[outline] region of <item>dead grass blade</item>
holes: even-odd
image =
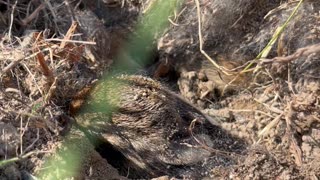
[[[277,125],[280,121],[282,116],[283,116],[284,113],[282,113],[275,118],[266,126],[258,133],[259,140],[258,140],[259,142],[261,138],[267,134],[270,130],[271,129]]]
[[[231,71],[221,66],[214,61],[203,49],[203,43],[202,29],[202,25],[201,10],[199,0],[195,0],[196,5],[197,9],[198,23],[198,31],[199,43],[201,55],[202,53],[214,66],[224,74],[230,76],[233,74],[227,72],[227,71]]]

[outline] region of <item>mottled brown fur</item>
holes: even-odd
[[[180,173],[190,176],[199,176],[206,168],[196,168],[214,156],[216,149],[220,151],[240,151],[237,141],[225,132],[219,127],[211,124],[203,114],[196,108],[185,101],[180,97],[163,86],[158,82],[146,77],[138,76],[120,76],[106,80],[96,86],[92,92],[91,96],[80,113],[77,118],[78,123],[87,128],[92,134],[96,134],[109,143],[124,155],[137,169],[141,169],[146,173],[146,177],[164,175],[176,175]],[[215,158],[208,168],[213,166],[229,164],[230,160],[226,159],[221,162],[217,162]]]

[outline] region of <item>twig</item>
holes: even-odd
[[[12,29],[14,18],[14,11],[16,7],[18,0],[16,0],[14,6],[13,4],[12,11],[10,17],[11,17],[10,21],[9,32],[8,33],[9,39],[11,42],[12,36]]]
[[[50,11],[53,18],[53,21],[56,27],[56,31],[57,29],[60,34],[60,30],[58,24],[58,20],[56,19],[58,19],[56,14],[54,8],[51,3],[50,0],[44,0],[47,6]]]
[[[176,26],[180,26],[180,24],[176,23],[178,20],[178,19],[181,15],[186,9],[186,7],[184,7],[179,13],[178,15],[176,11],[174,11],[174,16],[173,20],[169,17],[168,16],[168,20],[172,25]],[[187,24],[182,24],[185,25]]]
[[[263,130],[262,130],[258,133],[258,137],[260,137],[260,139],[257,141],[259,142],[262,137],[266,135],[270,130],[271,129],[277,125],[280,121],[282,116],[283,116],[284,113],[282,113],[279,115],[271,121],[268,125],[263,128]]]
[[[70,42],[83,44],[92,45],[96,45],[96,42],[88,41],[84,41],[72,40],[68,40],[53,38],[49,38],[51,39],[45,39],[45,41],[50,41],[65,42]]]
[[[178,27],[180,25],[174,22],[174,21],[169,18],[168,17],[168,21],[173,25]]]
[[[49,101],[52,97],[53,96],[55,91],[57,87],[57,78],[56,76],[53,80],[53,81],[50,87],[49,88],[47,93],[44,99],[45,99],[45,102],[49,102]]]
[[[121,8],[124,8],[126,0],[122,0],[121,4]]]
[[[74,6],[74,9],[79,9],[79,6],[83,3],[82,0],[78,0],[77,4]]]
[[[35,77],[33,73],[32,75],[32,73],[26,64],[23,63],[24,66],[28,72],[31,76],[31,77],[35,84],[38,90],[43,97],[44,94],[37,82],[36,78]]]
[[[46,153],[49,151],[32,151],[23,155],[12,158],[11,159],[5,160],[0,161],[0,167],[7,165],[7,164],[15,162],[20,160],[25,159],[33,155],[42,153]]]
[[[198,23],[198,29],[199,43],[201,55],[202,53],[216,68],[226,75],[230,76],[231,74],[226,71],[230,71],[230,70],[223,67],[217,64],[203,49],[203,43],[202,28],[201,29],[202,25],[201,12],[199,0],[195,0],[196,5],[197,9]]]
[[[278,114],[280,114],[284,112],[280,109],[273,107],[270,106],[262,102],[261,102],[258,100],[254,98],[254,102],[255,101],[263,105],[269,110]]]
[[[41,68],[43,74],[48,80],[47,84],[48,83],[50,86],[52,83],[54,78],[53,73],[49,67],[48,66],[45,60],[45,55],[41,52],[37,54],[36,58]],[[40,51],[39,47],[34,47],[34,49],[38,49],[38,51]]]
[[[24,150],[22,154],[23,154],[28,151],[33,147],[34,147],[35,143],[40,139],[40,132],[38,127],[37,129],[37,135],[36,139],[31,143],[33,144],[31,144]]]
[[[24,27],[25,26],[36,17],[39,13],[39,12],[45,8],[45,4],[43,3],[37,7],[31,14],[22,20],[21,19],[21,23]]]
[[[288,68],[288,74],[287,72],[288,76],[287,74],[288,78],[288,79],[287,83],[289,88],[293,95],[296,95],[295,90],[294,92],[292,77],[291,78],[290,64]]]
[[[61,44],[60,44],[59,48],[62,49],[64,48],[69,40],[71,40],[72,36],[76,30],[77,26],[77,22],[75,21],[73,21],[71,25],[66,34],[62,40]]]
[[[300,57],[306,57],[312,54],[315,54],[320,52],[320,43],[318,44],[316,44],[304,47],[305,48],[299,48],[296,52],[291,55],[283,57],[277,57],[270,59],[263,59],[261,60],[261,64],[278,63],[288,63],[299,58]]]
[[[23,137],[26,130],[25,129],[26,127],[24,129],[23,126],[23,119],[20,115],[20,154],[23,154]],[[27,127],[28,124],[28,121],[26,124]]]

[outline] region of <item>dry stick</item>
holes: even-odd
[[[24,155],[27,150],[23,150],[23,136],[24,136],[27,129],[29,125],[30,119],[31,118],[28,118],[27,123],[26,123],[24,128],[22,127],[23,123],[22,124],[23,119],[21,115],[20,118],[20,126],[21,130],[20,137],[20,152],[21,156],[23,153]],[[37,136],[36,142],[39,138]],[[39,131],[38,134],[39,136]],[[32,144],[34,144],[33,142]]]
[[[203,49],[203,41],[202,30],[201,26],[202,26],[201,22],[202,22],[201,16],[201,12],[199,0],[195,0],[196,5],[197,9],[198,23],[198,29],[199,43],[201,55],[202,53],[216,68],[226,75],[229,75],[227,76],[233,75],[227,72],[225,71],[231,71],[228,69],[224,68],[216,63]]]
[[[74,6],[74,9],[79,9],[79,7],[82,3],[82,0],[78,0],[77,4]]]
[[[122,0],[121,7],[122,8],[124,8],[125,2],[127,1],[123,0]]]
[[[168,16],[168,20],[172,25],[176,26],[180,26],[180,24],[176,23],[178,20],[178,19],[186,9],[186,7],[184,7],[179,13],[178,15],[175,10],[174,12],[174,16],[173,20],[169,17]],[[185,25],[184,23],[183,25]]]
[[[9,33],[8,34],[10,42],[12,38],[12,29],[14,18],[14,11],[16,7],[18,0],[16,0],[14,6],[13,4],[11,15],[10,14],[11,19],[10,20]]]
[[[92,45],[96,45],[96,42],[88,41],[84,41],[72,40],[68,40],[53,38],[49,38],[51,39],[45,39],[45,41],[50,41],[65,42],[69,42],[83,44]]]
[[[320,52],[320,43],[318,44],[316,44],[308,46],[301,48],[300,48],[294,53],[288,56],[282,57],[277,57],[270,59],[263,59],[261,60],[261,64],[278,63],[287,63],[297,59],[300,57],[306,57],[312,54],[315,54]]]
[[[174,22],[174,21],[169,18],[168,17],[168,21],[174,26],[178,26],[177,27],[180,25]]]
[[[23,137],[26,130],[26,126],[24,129],[23,126],[23,118],[24,117],[20,116],[20,154],[23,154]],[[25,123],[28,124],[28,123],[29,122]]]
[[[40,53],[37,54],[36,58],[41,68],[43,75],[48,78],[50,84],[52,83],[53,79],[54,78],[53,73],[49,67],[48,66],[45,60],[45,56],[44,54],[40,52]],[[40,48],[36,47],[34,48],[39,50],[37,51],[40,51]]]
[[[61,49],[65,48],[66,44],[67,46],[67,41],[71,40],[72,36],[75,32],[77,27],[77,22],[75,21],[73,21],[66,34],[63,39],[63,40],[60,45],[59,48]]]
[[[35,18],[36,18],[36,17],[39,13],[39,12],[45,8],[45,4],[43,3],[37,7],[30,15],[22,20],[21,19],[21,23],[24,27],[25,26],[31,21]]]
[[[57,14],[56,16],[55,10],[50,1],[51,0],[45,0],[45,2],[47,6],[50,11],[52,16],[53,16],[53,21],[56,27],[56,28],[60,34],[60,30],[58,25],[58,21]]]
[[[270,106],[265,103],[261,102],[255,98],[253,100],[259,103],[260,104],[264,105],[267,109],[278,114],[280,114],[284,112],[280,109]]]
[[[42,96],[43,96],[43,92],[38,84],[36,79],[34,75],[33,73],[32,75],[32,73],[26,64],[23,63],[24,66],[30,75],[36,86],[41,95]]]
[[[293,87],[292,76],[291,78],[290,64],[288,64],[288,70],[287,77],[288,75],[287,80],[288,78],[287,83],[289,88],[293,95],[297,95],[296,94]]]
[[[54,77],[53,81],[45,97],[45,102],[49,102],[49,101],[52,97],[56,89],[57,85],[57,77]]]
[[[32,0],[30,1],[29,2],[26,8],[26,16],[27,18],[30,14],[30,9],[32,2]]]
[[[21,155],[17,157],[6,160],[4,160],[0,161],[0,167],[1,167],[10,163],[12,163],[18,161],[22,159],[25,159],[35,154],[46,153],[50,152],[48,151],[32,151],[23,155]]]
[[[37,136],[35,140],[24,150],[22,154],[24,154],[28,151],[33,147],[34,147],[35,143],[40,139],[40,132],[38,127],[37,130]]]
[[[179,18],[184,12],[187,8],[188,7],[184,7],[179,13],[180,14],[175,15],[175,20],[178,20]]]
[[[49,86],[51,86],[54,80],[54,76],[53,73],[47,64],[45,60],[45,55],[41,52],[39,52],[36,57],[36,59],[39,64],[43,74],[47,79],[46,82]],[[37,39],[34,44],[32,49],[33,51],[37,50],[40,51],[40,49],[38,45],[41,42],[38,39],[39,37],[40,39],[40,34],[39,34]],[[39,90],[42,95],[40,88]]]
[[[267,134],[270,130],[271,129],[277,125],[280,121],[282,116],[283,116],[284,113],[282,113],[275,118],[266,126],[258,133],[259,140],[257,141],[260,142],[261,138]]]

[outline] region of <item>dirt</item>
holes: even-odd
[[[319,47],[320,37],[319,13],[320,3],[314,0],[304,1],[268,54],[264,58],[255,59],[272,37],[274,32],[286,21],[298,3],[297,1],[270,1],[256,0],[242,1],[200,0],[201,33],[200,35],[196,1],[184,1],[175,13],[169,17],[170,23],[164,32],[157,32],[157,36],[148,47],[153,53],[146,64],[135,62],[126,51],[127,44],[138,35],[135,31],[136,24],[145,13],[152,7],[152,1],[119,0],[45,1],[30,1],[20,0],[16,5],[14,0],[0,2],[0,153],[0,179],[31,179],[36,176],[45,179],[56,178],[61,179],[64,173],[75,179],[122,179],[139,178],[172,179],[178,178],[193,179],[296,179],[320,179],[320,114]],[[232,149],[224,148],[220,150],[235,150],[239,154],[231,160],[219,154],[207,156],[199,161],[167,166],[169,162],[150,160],[167,151],[156,152],[151,150],[158,145],[171,145],[165,138],[154,141],[146,135],[152,128],[136,134],[118,142],[133,145],[128,148],[119,148],[110,138],[118,135],[114,132],[106,136],[107,142],[99,143],[84,128],[82,133],[75,125],[79,108],[89,102],[86,98],[91,92],[91,97],[95,97],[91,91],[98,80],[110,74],[120,63],[141,68],[136,74],[152,77],[162,87],[168,87],[168,92],[181,94],[185,102],[220,123],[218,129],[233,137],[242,140],[244,149],[238,148]],[[206,124],[198,131],[207,134],[210,140],[218,140],[219,135],[208,135],[209,129],[216,126],[210,124]],[[63,152],[71,150],[76,155],[79,149],[81,156],[75,156],[74,162],[82,162],[79,168],[69,162],[69,155]],[[128,87],[138,90],[145,88],[146,93],[156,93],[157,87],[132,85]],[[169,116],[181,107],[166,101]],[[247,73],[240,73],[251,61],[252,65]],[[143,111],[143,117],[152,117],[152,111]],[[141,153],[134,144],[141,144],[145,151]],[[136,102],[121,100],[131,107]],[[208,56],[214,60],[220,67],[213,65]],[[162,118],[158,121],[169,122],[170,118]],[[55,159],[54,164],[48,164],[48,159]],[[229,140],[221,138],[220,145]],[[136,169],[137,163],[146,165]],[[202,35],[203,47],[198,36]],[[190,118],[184,126],[190,126]],[[140,160],[133,160],[131,156],[136,156]],[[68,167],[62,170],[55,166]],[[188,158],[178,158],[180,162]],[[133,133],[134,126],[128,132]],[[154,133],[160,133],[161,127]],[[47,169],[53,169],[44,175]],[[70,165],[76,170],[68,169]],[[146,137],[144,142],[138,141]],[[117,116],[127,116],[123,113]]]

